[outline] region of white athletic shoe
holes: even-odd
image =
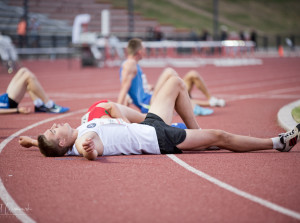
[[[219,99],[215,97],[211,97],[209,101],[210,106],[214,107],[218,106],[220,107],[224,107],[225,105],[225,100],[223,99]]]
[[[283,152],[289,152],[300,140],[300,124],[298,124],[295,128],[288,132],[279,134],[280,140],[280,142],[285,146],[281,149],[277,149],[278,151]]]

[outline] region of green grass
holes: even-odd
[[[292,115],[294,119],[297,123],[300,123],[300,106],[296,107],[292,110]]]
[[[249,31],[255,28],[260,34],[267,35],[289,35],[291,34],[300,35],[300,0],[223,0],[219,0],[219,25],[226,25],[230,30],[239,32],[240,30]],[[213,11],[213,0],[187,0],[181,1],[193,8],[194,10],[184,9],[179,6],[172,0],[153,0],[149,1],[141,0],[134,0],[134,7],[135,11],[140,13],[147,18],[153,18],[163,24],[170,24],[178,28],[192,28],[201,33],[204,28],[213,33],[213,24],[212,17],[199,12],[195,12],[195,10],[202,10],[212,15]],[[127,7],[127,1],[121,0],[110,0],[115,7]]]

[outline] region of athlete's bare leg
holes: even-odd
[[[201,130],[196,131],[191,129],[186,130],[187,135],[185,140],[180,144],[176,146],[183,150],[202,150],[209,147],[214,146],[236,152],[246,152],[260,150],[273,149],[273,143],[271,139],[265,139],[246,136],[237,135],[233,134],[220,130]]]
[[[183,79],[187,87],[188,92],[191,99],[193,103],[202,106],[221,106],[221,107],[225,106],[225,101],[222,99],[218,99],[212,96],[209,91],[203,79],[197,71],[193,70],[191,70],[185,75]],[[192,98],[191,93],[193,86],[197,86],[195,87],[202,92],[206,98],[206,100],[201,100]]]
[[[211,96],[202,77],[201,77],[197,71],[193,70],[191,70],[185,75],[183,79],[187,87],[188,92],[190,95],[193,86],[195,85],[205,96],[208,100],[212,97]]]
[[[175,76],[178,77],[178,75],[176,71],[174,69],[170,68],[166,68],[162,73],[159,78],[155,86],[153,94],[151,99],[151,103],[149,104],[152,104],[161,88],[164,87],[165,84],[168,79]]]
[[[18,103],[21,101],[24,96],[25,92],[28,91],[33,100],[39,98],[45,103],[49,101],[49,99],[41,85],[35,75],[27,69],[25,68],[21,68],[16,74],[11,81],[7,89],[8,96],[12,99]]]
[[[210,106],[209,100],[211,97],[211,96],[206,86],[204,81],[197,71],[193,70],[191,70],[185,75],[183,79],[187,87],[188,92],[190,97],[194,104],[197,104],[201,106]],[[191,94],[191,93],[193,86],[197,86],[195,87],[202,92],[206,98],[206,100],[192,99]]]
[[[163,119],[167,124],[171,124],[173,116],[173,109],[175,108],[176,111],[180,116],[186,125],[190,129],[199,129],[199,126],[197,122],[193,113],[192,104],[191,102],[183,80],[178,77],[174,76],[167,79],[164,85],[164,87],[159,90],[156,97],[151,106],[149,112],[157,115]]]

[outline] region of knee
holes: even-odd
[[[225,131],[221,130],[211,130],[214,131],[214,134],[219,145],[225,146],[229,144],[231,136],[230,134]]]
[[[178,76],[177,72],[172,68],[168,67],[164,69],[163,74],[164,75],[168,76],[169,77],[173,77],[173,76],[177,77]]]
[[[190,71],[186,74],[185,79],[193,79],[200,78],[200,74],[195,70],[192,70]]]
[[[20,68],[16,74],[16,77],[20,78],[29,70],[27,68],[23,67],[21,68]]]
[[[28,83],[32,81],[35,81],[37,79],[35,75],[29,70],[25,68],[27,70],[24,71],[23,76],[27,81]]]
[[[23,67],[19,69],[18,73],[20,76],[24,76],[28,78],[35,78],[35,75],[28,69],[24,67]]]
[[[181,90],[186,90],[186,86],[184,82],[180,77],[176,76],[175,76],[171,78],[170,78],[174,83],[174,87],[175,87]]]

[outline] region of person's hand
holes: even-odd
[[[26,148],[30,148],[33,144],[32,143],[32,138],[31,138],[27,136],[20,136],[19,140],[19,144],[24,147]]]
[[[18,109],[19,113],[26,114],[30,113],[31,111],[31,109],[27,107],[19,107]]]
[[[91,138],[87,138],[82,144],[84,150],[88,153],[93,153],[93,152],[95,149],[95,145],[92,139]]]

